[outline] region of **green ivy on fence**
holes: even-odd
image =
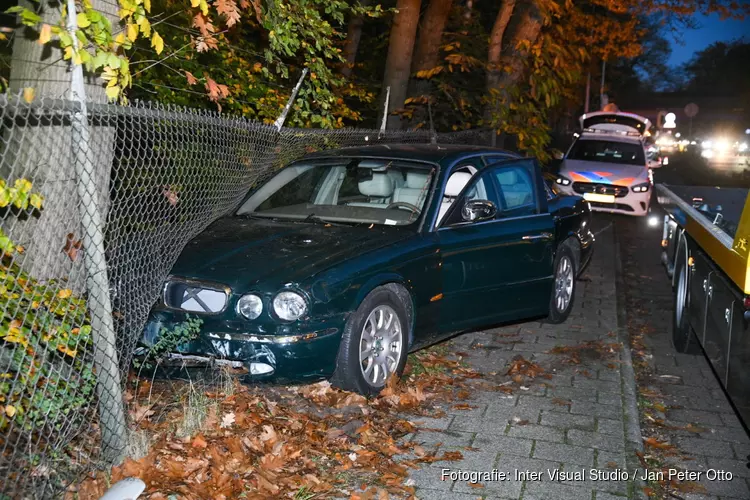
[[[91,331],[85,299],[78,297],[62,282],[52,280],[41,282],[31,277],[15,262],[14,257],[25,251],[0,230],[0,335],[0,403],[0,429],[5,429],[13,422],[15,430],[44,435],[49,439],[84,415],[79,410],[88,406],[93,396],[96,382],[93,370]],[[42,209],[43,197],[32,191],[32,183],[25,179],[17,179],[12,186],[0,178],[0,210],[4,211],[3,218],[17,217],[24,213]]]

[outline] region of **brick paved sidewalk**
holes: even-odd
[[[422,419],[419,432],[409,438],[439,452],[459,450],[465,458],[456,462],[436,462],[412,473],[419,499],[438,499],[501,498],[531,500],[575,499],[604,500],[633,496],[636,488],[631,481],[555,481],[548,478],[548,471],[585,471],[588,479],[589,470],[632,470],[636,465],[633,446],[640,443],[632,370],[627,350],[614,353],[606,360],[596,348],[579,350],[580,365],[570,365],[565,355],[548,353],[555,346],[578,346],[587,341],[600,341],[605,344],[618,342],[614,233],[607,220],[600,220],[594,258],[578,285],[574,312],[565,324],[554,325],[532,322],[461,336],[452,341],[452,349],[469,352],[468,365],[486,374],[504,375],[513,357],[519,355],[540,365],[552,375],[551,379],[539,378],[527,387],[520,387],[511,394],[496,392],[477,392],[470,404],[476,407],[470,410],[446,409],[446,416],[438,419]],[[510,475],[510,480],[481,482],[473,486],[466,480],[441,480],[443,469],[454,471],[487,472],[497,469]],[[516,480],[513,473],[526,470],[543,473],[539,480]]]
[[[746,465],[746,458],[750,453],[750,441],[728,401],[704,355],[688,355],[676,353],[671,342],[671,318],[673,303],[671,283],[659,261],[661,230],[647,230],[642,222],[635,219],[617,220],[616,233],[621,247],[624,270],[625,298],[631,331],[645,331],[643,339],[647,353],[646,360],[650,366],[650,373],[642,375],[641,388],[655,394],[667,409],[664,413],[649,409],[655,416],[676,427],[692,424],[705,432],[696,433],[680,430],[657,429],[660,433],[688,457],[667,458],[671,465],[703,472],[701,484],[705,489],[705,494],[680,495],[687,500],[720,499],[750,499],[750,470]],[[708,468],[732,472],[732,481],[705,481],[705,472]]]

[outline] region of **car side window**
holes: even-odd
[[[461,208],[469,202],[483,200],[492,202],[499,210],[499,201],[495,189],[495,185],[491,171],[481,171],[468,181],[465,188],[452,205],[445,215],[444,222],[440,225],[444,227],[459,224],[464,224],[471,223],[464,220]]]
[[[437,219],[437,226],[440,226],[445,216],[460,194],[476,172],[483,166],[478,158],[471,158],[456,165],[451,171],[440,203]],[[481,189],[479,189],[477,196],[480,196],[485,192]]]
[[[498,194],[501,204],[497,209],[501,210],[502,217],[530,215],[537,213],[537,207],[536,192],[534,178],[531,171],[523,166],[519,165],[510,165],[505,167],[492,169],[492,174],[496,183]]]

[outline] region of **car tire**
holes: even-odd
[[[340,345],[334,373],[331,379],[332,385],[368,396],[376,395],[384,388],[389,377],[394,373],[399,377],[403,372],[407,358],[410,327],[406,308],[396,292],[389,287],[379,287],[368,294],[346,324]]]
[[[575,297],[577,278],[577,263],[573,252],[570,246],[567,242],[563,242],[558,248],[555,258],[554,265],[554,274],[553,285],[549,307],[549,314],[547,318],[547,322],[553,324],[563,323],[568,317],[573,307]]]
[[[690,298],[689,277],[687,264],[684,255],[680,255],[682,247],[678,251],[677,262],[675,266],[675,281],[673,303],[673,315],[672,342],[676,351],[685,354],[700,354],[701,348],[691,326],[690,325],[686,314],[689,308]]]

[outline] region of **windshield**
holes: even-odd
[[[580,140],[575,143],[567,157],[573,160],[595,161],[620,164],[644,166],[646,162],[642,145],[636,143],[632,143],[600,140]]]
[[[418,219],[424,207],[435,169],[428,165],[409,161],[381,159],[342,158],[338,159],[295,164],[282,170],[249,197],[237,211],[237,215],[244,215],[295,220],[393,225],[410,225]]]

